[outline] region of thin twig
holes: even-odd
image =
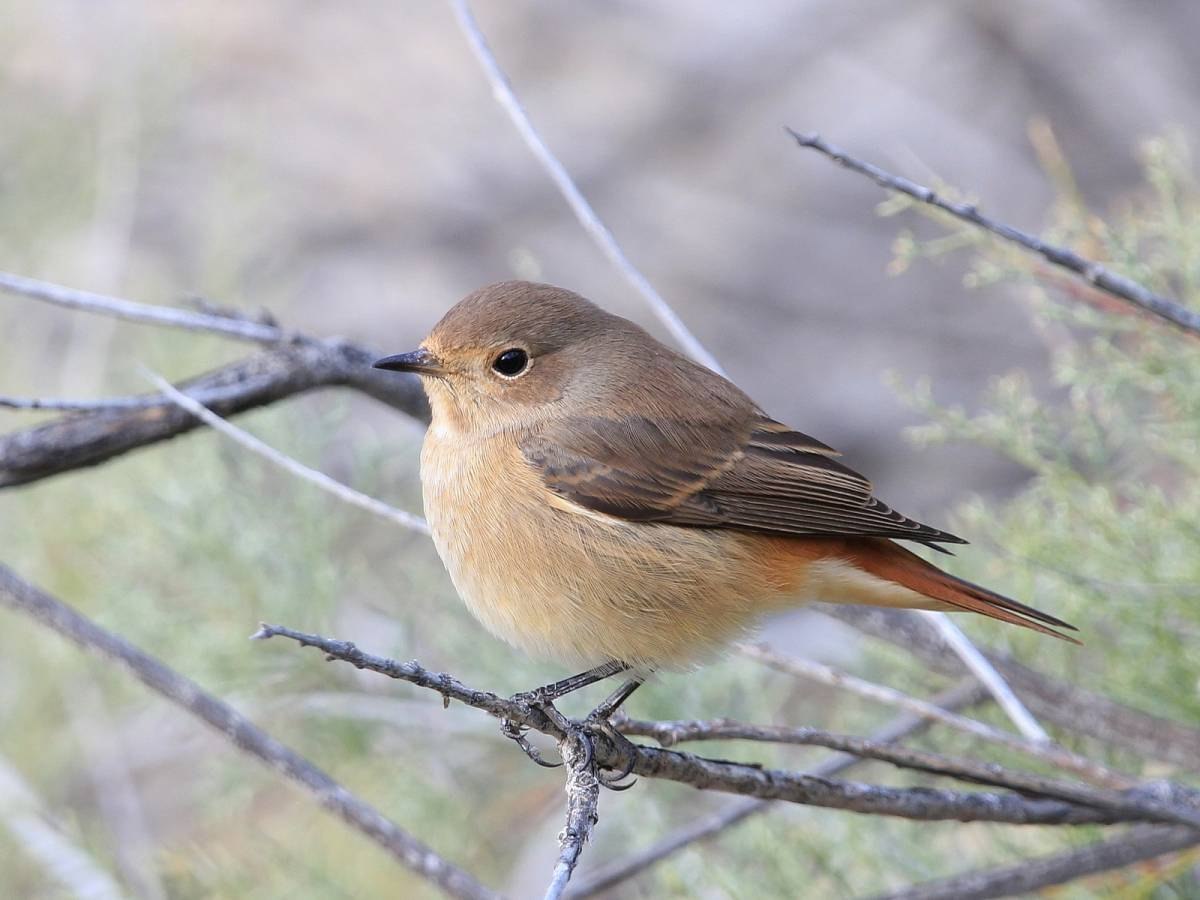
[[[53,398],[37,397],[29,398],[0,395],[0,407],[17,410],[30,411],[100,412],[143,409],[165,406],[175,403],[171,398],[162,394],[144,394],[92,399]],[[208,404],[221,402],[236,398],[239,393],[238,389],[211,390],[200,394],[193,392],[188,395],[201,403]]]
[[[1156,316],[1194,335],[1200,335],[1200,311],[1192,310],[1175,300],[1154,292],[1142,285],[1066,248],[1047,243],[1034,236],[980,213],[974,204],[951,202],[928,188],[850,155],[845,151],[824,141],[817,134],[804,134],[786,128],[799,146],[816,150],[846,168],[867,177],[885,189],[896,191],[944,211],[958,219],[976,226],[1002,239],[1038,254],[1052,264],[1072,272],[1106,293]]]
[[[662,778],[699,788],[800,804],[922,820],[988,821],[1021,824],[1081,825],[1163,820],[1164,815],[1174,821],[1175,810],[1163,814],[1099,807],[1055,799],[1030,798],[1008,793],[964,793],[928,788],[895,788],[829,780],[799,773],[713,759],[625,742],[617,744],[600,734],[593,737],[595,762],[599,767],[654,778]],[[453,699],[561,740],[565,733],[540,710],[525,703],[470,688],[448,674],[432,673],[415,662],[403,663],[364,652],[354,644],[265,623],[253,637],[260,639],[282,636],[321,650],[325,656],[439,692],[446,703]]]
[[[559,160],[554,156],[533,125],[475,20],[467,0],[449,0],[461,29],[490,83],[494,98],[509,116],[524,142],[550,177],[587,233],[591,236],[605,255],[639,293],[656,316],[691,357],[713,371],[724,374],[718,362],[691,332],[644,275],[630,260],[612,233],[599,217]]]
[[[569,893],[570,898],[581,898],[593,896],[648,869],[693,844],[713,837],[750,817],[766,810],[773,805],[771,801],[752,799],[739,799],[729,803],[722,809],[705,819],[685,825],[642,851],[594,870],[578,881]],[[932,720],[908,713],[901,713],[871,735],[870,740],[881,743],[895,741],[928,728]],[[981,701],[987,696],[986,691],[972,679],[938,695],[932,702],[948,710],[957,710]],[[809,775],[830,778],[863,763],[863,758],[840,752],[830,755],[806,771]]]
[[[745,655],[778,670],[852,692],[932,719],[959,730],[1023,753],[1108,786],[1119,788],[1131,787],[1134,783],[1132,779],[1056,745],[1033,742],[970,718],[949,712],[934,705],[889,687],[873,683],[839,671],[818,662],[783,655],[761,646],[742,644],[739,649]]]
[[[133,676],[164,697],[217,730],[243,752],[256,757],[306,790],[316,801],[388,851],[400,863],[454,897],[476,900],[494,900],[499,896],[476,881],[473,876],[443,858],[332,779],[329,775],[254,725],[228,705],[160,661],[115,634],[104,629],[70,607],[28,583],[0,563],[0,604],[26,615],[86,649],[94,651],[127,668]]]
[[[245,319],[215,315],[135,302],[120,298],[67,287],[6,272],[0,272],[0,290],[69,308],[107,315],[126,320],[189,330],[207,332],[261,344],[277,344],[297,337],[275,326],[249,321]]]
[[[971,872],[943,880],[922,884],[879,896],[876,900],[980,900],[1038,893],[1043,889],[1097,873],[1118,869],[1146,860],[1200,845],[1200,834],[1191,828],[1139,826],[1120,836],[1053,856],[1022,860],[1016,864],[990,870]]]
[[[995,699],[997,703],[1025,738],[1036,743],[1050,744],[1051,738],[1012,690],[1003,677],[946,613],[938,611],[920,611],[927,619],[968,668],[985,686]]]
[[[160,376],[147,370],[145,376],[156,385],[163,394],[211,427],[253,452],[292,474],[315,485],[348,503],[369,511],[405,528],[425,534],[430,534],[429,524],[421,517],[396,508],[350,487],[317,470],[311,468],[286,455],[214,413],[201,403],[181,392]]]
[[[565,789],[568,797],[566,826],[559,836],[560,853],[553,872],[551,882],[544,896],[545,900],[559,900],[563,896],[583,849],[597,820],[597,810],[600,786],[590,762],[590,756],[583,739],[577,734],[568,734],[559,743],[559,750],[567,772]]]
[[[48,882],[57,882],[67,894],[81,900],[119,900],[125,895],[114,877],[102,867],[84,848],[73,842],[55,823],[49,809],[6,758],[0,757],[0,825],[8,831],[14,844],[20,847],[41,866]]]
[[[138,409],[164,405],[172,401],[160,395],[143,395],[116,397],[98,399],[30,398],[0,395],[0,408],[28,411],[44,410],[48,411],[87,412]]]
[[[1066,681],[1040,673],[995,650],[984,650],[989,659],[1042,718],[1064,729],[1099,740],[1153,760],[1163,761],[1193,772],[1200,771],[1200,730],[1130,707]],[[960,677],[964,668],[942,639],[913,612],[905,610],[840,605],[823,608],[823,612],[867,634],[890,643],[913,655],[931,670],[953,677]]]

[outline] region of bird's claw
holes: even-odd
[[[552,700],[544,696],[539,689],[513,695],[512,700],[539,710],[566,735],[578,741],[583,754],[582,767],[592,771],[601,786],[614,791],[628,790],[636,784],[636,779],[626,784],[621,784],[631,773],[636,763],[636,748],[609,720],[610,710],[599,707],[581,721],[568,719],[554,705]],[[606,774],[596,765],[594,736],[602,736],[615,746],[625,749],[629,761],[622,770],[614,774]],[[545,761],[538,749],[531,744],[525,735],[528,729],[505,718],[501,723],[501,732],[517,744],[527,757],[540,766],[551,768],[559,767],[564,764]]]
[[[597,714],[594,710],[582,724],[581,732],[585,735],[590,751],[592,743],[591,733],[601,734],[616,747],[625,749],[629,761],[618,773],[608,774],[595,769],[595,775],[599,784],[603,787],[617,792],[627,790],[636,784],[636,779],[626,784],[620,783],[631,774],[636,764],[637,752],[633,744],[617,730],[607,716]],[[594,760],[594,749],[590,758]]]
[[[544,759],[539,750],[524,736],[527,729],[507,719],[501,719],[501,731],[504,736],[514,741],[524,754],[537,765],[548,768],[555,768],[563,766],[563,762],[550,762]]]

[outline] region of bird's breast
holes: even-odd
[[[533,655],[592,666],[613,658],[635,665],[685,665],[732,637],[782,594],[793,593],[804,572],[799,557],[789,566],[763,566],[763,541],[778,541],[732,531],[632,522],[583,509],[548,491],[510,434],[476,438],[434,427],[427,434],[420,461],[424,502],[437,550],[466,606],[492,633]]]

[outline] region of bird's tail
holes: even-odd
[[[1076,639],[1055,629],[1059,628],[1075,631],[1075,627],[1056,617],[940,570],[905,548],[889,540],[873,539],[849,548],[848,561],[863,572],[916,593],[933,602],[925,603],[907,603],[893,592],[877,592],[875,601],[866,590],[857,598],[845,598],[853,602],[892,606],[908,606],[949,611],[970,611],[1078,644]]]

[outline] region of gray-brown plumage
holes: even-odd
[[[874,497],[868,480],[837,460],[834,449],[769,417],[729,381],[670,350],[633,324],[559,287],[510,281],[475,291],[447,313],[418,351],[381,361],[379,366],[419,372],[430,398],[434,416],[421,457],[426,510],[438,549],[465,601],[490,630],[531,652],[594,664],[614,659],[640,666],[683,664],[719,646],[763,612],[813,600],[973,611],[1053,634],[1047,626],[1071,627],[1053,617],[947,574],[889,540],[899,538],[928,544],[963,543],[963,539],[907,518]]]

